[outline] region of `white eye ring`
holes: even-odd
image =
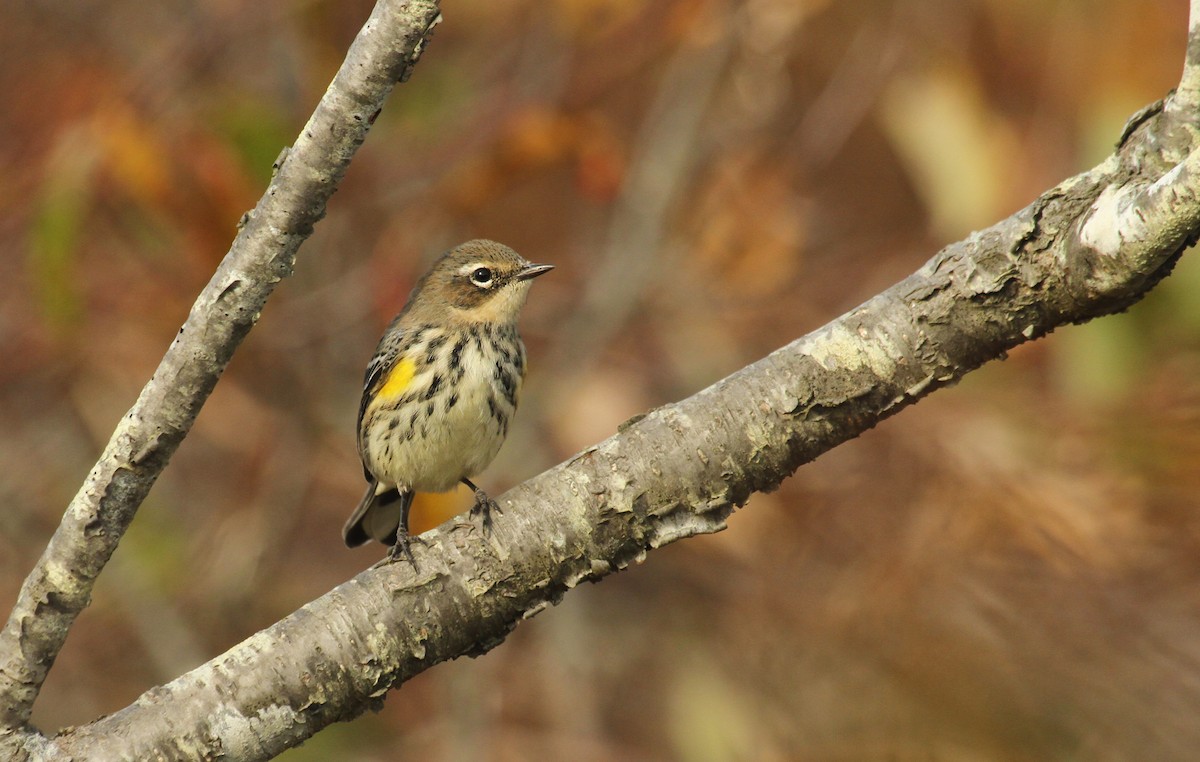
[[[468,278],[472,284],[480,288],[485,289],[491,288],[494,282],[494,276],[491,269],[483,266],[481,266],[472,270]]]

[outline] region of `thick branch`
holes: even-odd
[[[334,721],[349,719],[376,705],[387,691],[439,661],[487,652],[519,622],[558,601],[567,590],[640,561],[650,550],[682,538],[722,530],[727,516],[756,490],[771,490],[799,466],[1011,348],[1060,326],[1127,308],[1163,276],[1200,229],[1200,156],[1167,112],[1154,112],[1132,131],[1117,154],[1095,169],[1061,184],[1007,220],[944,249],[913,275],[826,326],[693,396],[629,423],[615,436],[505,494],[494,534],[485,537],[468,524],[449,523],[426,535],[430,547],[416,546],[418,570],[405,563],[369,570],[187,675],[145,694],[129,708],[51,740],[48,751],[130,757],[227,755],[240,759],[266,759]],[[1164,166],[1164,155],[1183,155],[1177,167]]]
[[[256,321],[274,286],[292,271],[296,250],[325,212],[326,204],[394,84],[407,78],[439,17],[437,0],[380,0],[318,107],[291,150],[282,158],[270,186],[245,223],[215,275],[199,296],[180,331],[133,407],[120,422],[105,450],[71,504],[41,559],[23,584],[18,601],[0,637],[0,743],[27,722],[34,701],[74,619],[88,605],[94,581],[107,562],[152,484],[184,437],[239,343]]]

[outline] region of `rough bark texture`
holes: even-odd
[[[335,722],[377,706],[386,691],[439,661],[485,652],[503,640],[516,624],[556,602],[570,589],[640,561],[649,550],[685,537],[721,530],[729,514],[755,491],[772,489],[802,464],[1013,347],[1064,325],[1123,310],[1161,279],[1200,231],[1200,161],[1196,133],[1196,21],[1179,98],[1148,108],[1131,120],[1114,155],[1099,166],[1054,188],[1013,216],[943,250],[908,278],[838,319],[693,396],[625,424],[617,435],[506,493],[493,535],[485,536],[470,525],[449,523],[426,535],[429,546],[414,545],[418,568],[402,563],[371,569],[186,675],[148,692],[122,711],[49,739],[24,735],[20,752],[37,757],[267,759]],[[103,491],[145,492],[135,477],[140,464],[165,461],[175,429],[128,441],[124,463]],[[252,272],[223,267],[196,308],[262,288]],[[245,332],[253,316],[227,308],[225,333]],[[85,504],[67,524],[107,532]],[[37,602],[59,604],[45,595],[24,604],[22,617],[37,618]],[[99,567],[92,564],[70,579],[91,579]],[[95,473],[80,496],[96,494]],[[60,562],[43,576],[68,575]],[[72,613],[87,600],[71,598]],[[122,428],[145,425],[130,417]]]
[[[143,499],[185,435],[239,343],[256,321],[274,286],[291,273],[297,248],[324,214],[327,203],[392,87],[408,76],[440,15],[436,1],[396,2],[381,0],[350,50],[346,60],[293,147],[279,158],[276,174],[256,208],[247,215],[231,249],[195,303],[184,325],[136,402],[117,427],[104,452],[68,508],[62,522],[26,583],[0,637],[0,743],[23,731],[33,703],[77,615],[88,605],[93,583],[112,554]]]

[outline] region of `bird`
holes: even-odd
[[[470,480],[491,463],[504,441],[518,404],[526,363],[526,351],[515,324],[534,279],[554,269],[552,265],[531,263],[511,248],[494,241],[479,239],[460,244],[439,256],[413,288],[404,306],[385,330],[366,368],[358,416],[358,451],[368,484],[365,494],[343,528],[344,544],[353,548],[374,539],[390,546],[386,561],[404,558],[415,566],[408,527],[409,512],[415,492],[445,492],[463,483],[475,493],[470,516],[481,515],[484,531],[491,530],[492,512],[499,512],[498,504]]]

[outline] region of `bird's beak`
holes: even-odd
[[[534,264],[528,266],[521,270],[515,275],[515,279],[523,281],[532,279],[552,270],[555,266],[547,264]]]

